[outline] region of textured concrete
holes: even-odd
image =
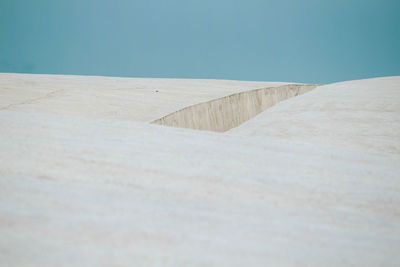
[[[277,137],[286,140],[291,140],[321,144],[331,144],[336,146],[355,147],[360,147],[373,150],[400,154],[400,76],[337,83],[322,86],[296,99],[290,99],[273,108],[238,127],[230,131],[230,133],[245,136]]]
[[[290,84],[280,86],[257,89],[238,93],[190,106],[167,115],[157,120],[152,123],[174,127],[223,132],[238,126],[244,122],[247,121],[263,111],[282,101],[302,94],[314,89],[317,85]]]
[[[39,75],[0,73],[0,110],[4,109],[18,111],[65,115],[82,116],[88,117],[150,122],[183,108],[197,104],[244,91],[287,84],[280,82],[255,82],[220,80],[172,79],[119,78],[109,77],[87,76]]]
[[[22,104],[0,110],[0,266],[7,266],[100,266],[318,266],[400,266],[400,180],[399,129],[400,77],[346,82],[318,87],[312,91],[277,104],[235,129],[222,133],[168,127],[136,121],[94,116],[87,110],[102,108],[86,91],[88,107],[71,112],[71,102],[60,111],[52,111],[48,102],[39,102],[28,108]],[[6,93],[0,91],[11,102],[13,86],[10,82]],[[80,85],[77,81],[74,95],[79,93]],[[130,114],[134,114],[135,105],[131,105]],[[21,100],[25,93],[12,99]],[[114,79],[116,85],[124,80]],[[112,85],[113,78],[107,78]],[[85,102],[81,99],[78,106]]]

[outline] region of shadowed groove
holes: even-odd
[[[320,85],[294,84],[264,88],[246,91],[220,98],[186,107],[182,109],[169,114],[152,122],[153,123],[167,126],[200,130],[206,130],[220,132],[224,132],[240,125],[258,114],[280,102],[287,99],[307,92]]]

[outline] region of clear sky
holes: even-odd
[[[381,76],[400,75],[400,0],[155,0],[0,0],[0,72],[43,73],[143,77],[206,78],[322,83]]]

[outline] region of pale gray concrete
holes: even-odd
[[[41,75],[0,73],[0,110],[4,109],[18,111],[77,116],[150,122],[160,118],[168,114],[186,107],[244,91],[287,84],[280,82],[256,82],[221,80],[183,79],[157,79],[135,78],[123,78],[91,76]]]
[[[280,103],[232,131],[220,133],[174,128],[133,121],[88,116],[86,108],[81,116],[75,112],[52,113],[48,105],[46,111],[5,109],[0,112],[0,265],[7,266],[103,265],[126,266],[327,266],[398,266],[400,262],[400,157],[398,149],[399,125],[398,110],[400,83],[399,77],[347,82],[319,87],[311,92]],[[369,121],[375,127],[367,127]],[[282,122],[277,118],[282,113]]]

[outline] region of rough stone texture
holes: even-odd
[[[399,129],[400,77],[392,77],[340,83],[319,87],[308,93],[279,103],[233,130],[221,133],[167,127],[143,122],[95,116],[88,111],[90,106],[101,111],[101,106],[86,93],[88,107],[69,112],[74,105],[66,102],[62,112],[52,111],[48,102],[43,105],[10,107],[0,111],[0,266],[69,266],[73,265],[134,266],[162,265],[177,266],[400,266],[400,180]],[[7,93],[0,92],[11,100],[13,87],[10,81]],[[26,97],[18,88],[14,100]],[[80,86],[78,81],[74,86],[77,95]],[[131,105],[130,113],[134,114],[135,105]],[[37,96],[34,92],[25,99]],[[115,86],[123,80],[115,79]]]

